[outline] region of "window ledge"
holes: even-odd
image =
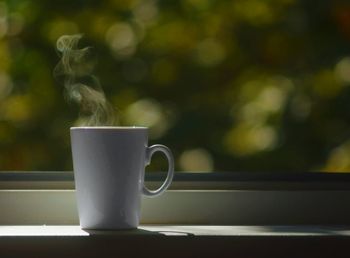
[[[82,238],[92,236],[109,236],[113,237],[126,236],[140,236],[144,237],[153,236],[161,237],[162,236],[189,237],[193,236],[198,237],[244,237],[248,236],[253,237],[314,237],[335,236],[350,237],[350,226],[262,226],[233,226],[211,225],[140,225],[138,229],[109,231],[91,230],[84,230],[76,225],[59,225],[53,226],[43,225],[41,226],[0,226],[0,241],[5,237],[31,237],[35,236],[44,237],[78,237]]]
[[[35,254],[35,257],[108,257],[122,255],[134,255],[141,254],[145,257],[153,256],[172,257],[193,257],[193,255],[200,257],[230,257],[234,256],[239,257],[327,257],[331,254],[332,258],[338,254],[347,253],[350,236],[350,227],[308,226],[196,226],[188,225],[184,226],[174,225],[145,225],[136,230],[103,232],[99,231],[85,231],[76,226],[0,226],[0,249],[3,257],[28,257],[28,254]]]
[[[242,190],[169,190],[157,198],[143,198],[141,208],[141,224],[212,225],[350,225],[350,190],[300,191],[288,191],[280,190],[276,191]],[[0,190],[0,225],[75,225],[79,224],[75,194],[75,190]]]

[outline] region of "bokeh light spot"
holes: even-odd
[[[112,51],[115,55],[117,57],[127,57],[132,55],[136,51],[137,39],[134,31],[130,24],[124,22],[120,22],[113,25],[107,30],[105,38],[107,43]]]
[[[338,78],[339,79],[344,82],[346,83],[350,83],[350,57],[345,57],[338,62],[335,67],[335,73]]]
[[[139,1],[139,2],[133,9],[133,13],[136,20],[142,23],[147,24],[152,24],[157,17],[158,15],[158,8],[155,0],[143,0],[143,1]]]
[[[230,153],[237,156],[246,156],[254,154],[258,152],[270,150],[274,148],[277,144],[278,140],[277,135],[275,128],[268,126],[252,126],[245,124],[240,124],[233,128],[226,136],[224,140],[225,145]]]
[[[164,135],[170,126],[170,116],[165,114],[164,109],[158,101],[151,99],[141,99],[128,106],[125,112],[125,117],[127,125],[140,126],[144,126],[149,127],[149,133],[151,139],[156,139]]]
[[[198,149],[193,149],[184,151],[181,155],[179,159],[179,163],[183,171],[196,172],[212,172],[214,168],[214,164],[212,156],[208,151],[202,148],[196,148]]]
[[[269,86],[264,89],[260,95],[258,101],[264,109],[265,109],[272,112],[276,112],[280,110],[284,104],[286,99],[286,93],[282,88],[271,86]]]
[[[322,170],[326,172],[349,172],[350,170],[350,142],[348,141],[333,149],[329,154],[328,159],[323,169]]]

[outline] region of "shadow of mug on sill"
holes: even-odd
[[[164,145],[154,145],[147,148],[148,136],[148,129],[145,127],[71,127],[71,139],[78,211],[80,224],[83,229],[108,230],[134,229],[138,227],[140,219],[140,202],[142,194],[150,197],[159,195],[165,191],[171,183],[174,172],[174,161],[171,151]],[[153,154],[158,151],[163,152],[167,158],[169,165],[167,177],[162,186],[157,190],[151,191],[144,186],[144,182],[145,166],[149,164]]]

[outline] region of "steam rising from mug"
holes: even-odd
[[[84,126],[103,126],[114,125],[116,122],[116,118],[114,110],[107,100],[98,79],[92,75],[95,63],[91,47],[78,48],[79,41],[83,35],[63,35],[57,40],[56,47],[60,53],[61,59],[54,71],[54,75],[63,79],[66,98],[70,101],[76,103],[80,107],[79,125]]]

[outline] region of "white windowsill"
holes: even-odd
[[[278,182],[278,188],[244,189],[238,190],[221,188],[211,182],[209,189],[199,189],[204,186],[200,184],[193,190],[176,189],[167,191],[158,198],[143,198],[141,208],[141,225],[138,230],[110,232],[86,231],[79,229],[79,224],[74,190],[46,189],[41,185],[36,189],[15,189],[22,184],[29,185],[24,182],[10,183],[11,189],[6,189],[8,182],[4,182],[5,186],[0,191],[0,226],[0,249],[2,257],[126,257],[137,255],[144,257],[291,257],[332,257],[347,252],[350,239],[350,191],[347,187],[339,188],[332,187],[322,190],[318,187],[308,190],[303,187],[286,187]]]
[[[143,198],[141,208],[141,224],[210,225],[350,225],[350,190],[340,190],[324,191],[320,190],[310,191],[301,190],[296,191],[278,190],[265,191],[255,190],[171,190],[156,198]],[[74,190],[0,190],[0,225],[75,225],[79,224]]]
[[[86,237],[94,235],[105,236],[146,236],[150,235],[157,236],[178,236],[217,237],[243,237],[247,236],[298,237],[338,236],[350,237],[350,226],[264,226],[236,226],[180,225],[141,225],[136,229],[131,230],[111,231],[83,230],[78,226],[69,226],[65,225],[57,226],[0,226],[0,240],[5,237],[31,237],[35,236],[48,237]]]

